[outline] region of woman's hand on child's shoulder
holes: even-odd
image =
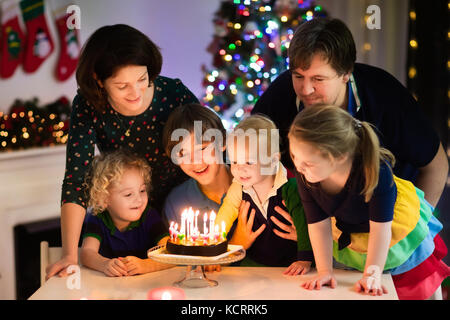
[[[107,276],[114,277],[127,276],[128,272],[126,267],[124,263],[118,258],[114,258],[112,259],[106,260],[102,269],[102,272],[106,274]]]
[[[301,287],[302,287],[308,290],[314,290],[312,289],[320,290],[322,286],[330,286],[331,288],[335,288],[337,284],[336,278],[335,277],[332,272],[326,271],[324,272],[320,272],[315,276],[301,283]]]
[[[283,273],[283,274],[292,276],[299,275],[303,275],[307,273],[311,268],[312,261],[297,261],[295,262],[293,262]]]

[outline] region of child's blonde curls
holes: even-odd
[[[93,214],[97,214],[105,210],[105,204],[109,194],[108,188],[117,185],[121,179],[125,169],[135,168],[139,170],[144,180],[148,192],[150,191],[151,169],[147,161],[120,148],[119,150],[109,153],[102,154],[94,158],[91,168],[86,176],[84,184],[88,194],[88,206],[92,208]]]

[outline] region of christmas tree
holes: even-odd
[[[206,89],[202,104],[211,108],[220,114],[227,128],[233,127],[244,115],[249,113],[257,100],[277,76],[288,68],[288,58],[287,51],[295,30],[301,23],[326,14],[321,6],[316,6],[312,0],[223,0],[213,20],[215,31],[212,41],[207,49],[213,56],[213,69],[209,70],[203,65],[204,76],[203,85]]]

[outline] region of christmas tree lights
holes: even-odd
[[[54,102],[44,106],[38,106],[38,99],[33,99],[29,101],[16,100],[11,107],[8,113],[0,112],[0,151],[8,151],[24,149],[35,147],[52,146],[66,143],[68,138],[69,120],[71,110],[69,101],[63,97]]]
[[[281,73],[287,69],[289,64],[287,51],[295,30],[301,23],[326,14],[321,6],[315,6],[312,0],[224,0],[216,13],[213,21],[215,29],[215,33],[212,41],[208,47],[208,51],[213,55],[213,69],[208,70],[204,65],[203,70],[205,74],[202,85],[206,88],[202,103],[220,114],[228,128],[233,127],[244,115],[249,113],[255,103],[275,78]]]

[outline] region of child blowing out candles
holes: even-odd
[[[81,262],[85,266],[102,272],[109,276],[124,276],[140,274],[165,269],[171,266],[153,261],[147,258],[147,250],[157,244],[162,245],[168,240],[166,229],[159,215],[148,203],[148,193],[150,186],[150,175],[151,171],[146,161],[123,151],[119,150],[112,153],[96,157],[92,165],[91,171],[86,180],[89,188],[89,204],[95,214],[88,216],[81,252]]]
[[[304,206],[310,237],[318,272],[317,276],[301,284],[307,289],[320,289],[322,285],[337,286],[332,267],[332,255],[339,262],[363,272],[362,278],[355,285],[356,290],[378,296],[387,292],[381,281],[381,272],[385,270],[391,273],[399,299],[427,299],[440,289],[440,284],[450,273],[449,267],[440,260],[447,254],[447,248],[437,233],[442,229],[442,225],[433,215],[434,208],[424,199],[424,194],[410,182],[396,177],[391,169],[395,161],[394,156],[386,149],[380,147],[377,135],[367,122],[361,122],[342,109],[331,106],[314,106],[303,110],[295,118],[288,133],[291,157],[296,168],[299,192]]]

